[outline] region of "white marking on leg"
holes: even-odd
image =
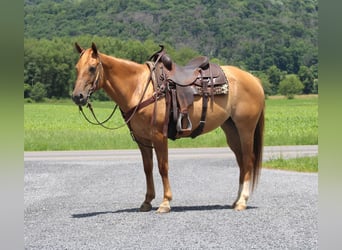
[[[249,197],[250,193],[250,180],[246,181],[244,181],[244,183],[239,185],[239,189],[237,198],[235,204],[234,202],[235,207],[238,206],[247,206],[247,201]]]
[[[248,199],[249,198],[250,192],[250,180],[246,181],[244,181],[242,191],[241,196],[244,200],[246,204]]]

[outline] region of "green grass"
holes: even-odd
[[[124,149],[137,148],[136,143],[132,141],[127,127],[116,130],[108,130],[101,127],[92,125],[87,122],[79,112],[77,106],[73,104],[71,100],[60,101],[41,103],[24,103],[24,151],[53,150],[75,150],[98,149]],[[318,144],[318,97],[311,97],[309,98],[297,98],[290,100],[286,99],[270,98],[266,100],[265,145],[313,145]],[[219,128],[210,133],[200,136],[195,139],[184,138],[176,141],[170,141],[169,147],[221,147],[226,146],[226,142],[224,134]],[[112,102],[94,102],[93,107],[100,120],[106,118],[111,112],[114,105]],[[117,111],[113,118],[109,121],[108,126],[114,127],[123,124],[124,122],[119,111]]]
[[[116,130],[111,131],[98,126],[91,125],[84,119],[77,106],[69,102],[50,104],[52,103],[34,104],[24,104],[24,151],[53,150],[76,150],[99,149],[134,148],[136,148],[136,144],[130,139],[129,131],[126,127]],[[94,108],[100,120],[104,119],[112,112],[113,103],[94,103]],[[107,126],[118,126],[124,122],[118,110]],[[88,109],[84,109],[86,113],[91,117]]]
[[[263,162],[263,166],[264,168],[268,168],[282,170],[287,170],[301,172],[318,172],[318,156],[313,156],[315,157],[302,157],[290,159],[286,159],[282,158],[273,159]]]
[[[265,139],[265,145],[314,145],[318,144],[318,97],[298,98],[295,99],[270,99],[266,100],[266,108],[265,131],[266,132]]]

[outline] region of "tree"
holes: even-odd
[[[31,85],[24,83],[24,98],[28,98],[30,95],[31,89],[32,89]]]
[[[301,94],[304,87],[304,86],[297,76],[298,75],[290,74],[292,75],[287,75],[279,84],[279,93],[286,96],[289,99],[293,99],[295,94]]]
[[[315,79],[313,85],[313,89],[312,93],[314,94],[318,94],[318,79]]]
[[[32,87],[32,89],[30,95],[31,99],[37,102],[41,102],[45,98],[47,93],[46,90],[45,86],[42,83],[38,82]]]
[[[268,78],[269,82],[271,85],[272,94],[276,94],[278,91],[278,86],[280,82],[284,77],[284,73],[278,68],[276,67],[278,66],[272,65],[267,71]]]
[[[94,100],[104,101],[108,101],[111,100],[103,89],[101,89],[97,91],[92,95],[91,99],[92,98]]]
[[[305,94],[309,94],[313,92],[314,78],[313,74],[311,70],[311,69],[306,66],[301,66],[298,72],[298,76],[300,80],[304,85],[303,93]]]
[[[260,71],[256,71],[258,72],[252,72],[253,74],[259,78],[262,84],[264,91],[265,95],[268,96],[272,94],[271,83],[269,81],[267,74],[264,73]]]

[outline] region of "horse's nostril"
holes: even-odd
[[[83,95],[85,94],[80,93],[78,94],[76,94],[72,95],[72,100],[73,100],[75,104],[80,105],[85,105],[87,102],[87,96]]]
[[[78,104],[83,98],[83,95],[81,94],[77,95],[73,95],[72,98],[73,101]]]

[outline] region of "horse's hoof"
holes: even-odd
[[[169,213],[171,211],[171,207],[168,205],[160,205],[159,209],[158,207],[157,213]]]
[[[152,206],[151,203],[144,202],[141,206],[139,210],[141,212],[148,212],[152,210]]]
[[[239,203],[241,204],[233,204],[233,207],[235,211],[242,211],[246,209],[247,207],[247,205],[243,204]]]
[[[159,207],[157,211],[157,213],[169,213],[171,210],[171,208],[169,207]]]

